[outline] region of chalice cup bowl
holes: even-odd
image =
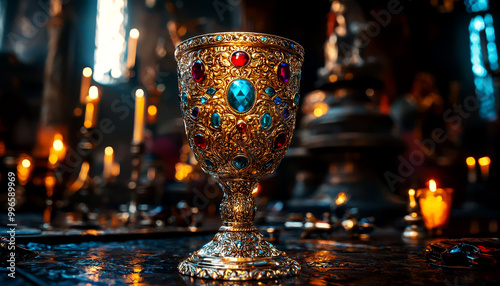
[[[241,32],[230,32],[201,35],[184,41],[177,46],[175,53],[178,66],[180,101],[188,142],[202,169],[216,178],[224,193],[220,208],[223,224],[212,240],[177,266],[180,273],[201,278],[228,280],[252,280],[277,278],[297,274],[300,270],[300,265],[266,241],[253,224],[256,213],[256,207],[252,192],[258,185],[260,178],[273,172],[284,156],[292,138],[300,95],[298,94],[304,51],[300,45],[293,41],[280,37],[266,34]]]

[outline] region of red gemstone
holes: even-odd
[[[246,53],[242,51],[237,51],[232,54],[231,59],[232,64],[236,66],[241,67],[247,64],[249,60],[249,55]]]
[[[199,60],[198,60],[193,63],[191,73],[192,71],[192,76],[195,82],[201,82],[205,77],[205,68],[203,63]]]
[[[286,144],[287,143],[287,139],[286,135],[282,133],[277,136],[274,143],[274,149],[278,150],[279,149],[283,148]]]
[[[207,145],[207,141],[203,135],[198,133],[194,137],[194,142],[198,148],[202,149],[206,149]]]
[[[239,122],[236,127],[238,131],[242,133],[246,132],[247,128],[247,126],[245,122]]]
[[[277,70],[277,75],[280,82],[285,83],[289,80],[291,75],[290,68],[289,64],[281,62]]]

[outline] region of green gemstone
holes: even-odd
[[[207,159],[206,158],[205,163],[208,168],[213,168],[215,166],[213,162],[210,160]]]
[[[249,162],[247,158],[243,156],[238,156],[234,158],[232,162],[234,167],[238,169],[243,169],[247,167]]]
[[[271,96],[271,97],[275,95],[275,90],[273,88],[269,87],[265,89],[265,93],[270,96]]]
[[[216,93],[216,89],[212,87],[211,87],[207,89],[206,93],[210,95],[214,95]]]
[[[186,93],[183,93],[181,97],[182,101],[184,104],[185,105],[189,104],[188,103],[188,97]]]
[[[213,113],[211,117],[211,123],[214,128],[219,128],[221,124],[221,118],[219,114],[217,113]]]
[[[227,97],[229,105],[235,110],[241,113],[248,111],[253,105],[255,101],[255,94],[254,89],[252,85],[248,80],[242,79],[237,79],[231,83],[230,88],[229,86]]]
[[[261,121],[261,126],[263,129],[267,129],[271,126],[272,122],[272,118],[270,114],[268,113],[266,113],[262,116]]]

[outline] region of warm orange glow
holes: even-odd
[[[90,100],[94,100],[98,99],[99,95],[98,88],[95,86],[91,86],[89,89],[89,94],[88,92],[89,98]]]
[[[132,39],[136,39],[138,38],[140,34],[138,30],[139,29],[134,28],[130,30],[130,36]]]
[[[92,69],[89,67],[87,67],[83,69],[82,74],[81,83],[80,98],[80,102],[81,104],[85,104],[85,102],[89,89],[91,81]]]
[[[111,146],[107,146],[105,149],[105,151],[103,163],[104,164],[103,171],[103,176],[105,180],[109,180],[112,176],[112,172],[114,156],[114,151],[112,147]]]
[[[176,172],[175,176],[176,180],[181,181],[183,181],[187,179],[192,172],[193,170],[192,166],[188,164],[184,163],[177,163],[175,166]]]
[[[469,166],[474,166],[475,164],[475,159],[472,157],[468,157],[466,160],[466,164]]]
[[[119,176],[120,172],[120,164],[117,162],[113,162],[112,169],[112,176],[115,177]]]
[[[187,30],[185,26],[180,26],[177,32],[177,33],[179,37],[183,37],[186,34]]]
[[[337,79],[337,75],[333,74],[331,74],[328,78],[330,82],[336,82],[338,78]]]
[[[345,204],[347,200],[347,196],[344,192],[340,192],[335,199],[335,202],[337,206],[339,206]]]
[[[130,30],[128,43],[127,56],[127,68],[130,69],[134,67],[135,65],[137,49],[137,44],[140,32],[135,28]]]
[[[315,117],[319,117],[324,115],[328,110],[328,105],[326,103],[322,102],[315,103],[313,113]]]
[[[93,121],[94,115],[94,104],[89,102],[89,103],[86,104],[86,111],[85,115],[84,126],[87,128],[91,128],[93,125],[94,119]]]
[[[435,180],[431,179],[429,182],[429,188],[431,192],[435,192],[437,188],[437,184],[436,184]]]
[[[254,197],[258,195],[260,189],[260,185],[258,184],[257,184],[252,191],[252,194]]]
[[[479,165],[482,166],[486,166],[490,165],[491,161],[489,157],[481,157],[483,158],[479,158],[478,161]]]
[[[47,197],[52,197],[53,193],[53,189],[55,185],[56,181],[55,177],[53,175],[49,175],[45,177],[45,186],[47,190]]]
[[[109,156],[109,155],[113,155],[114,152],[112,147],[110,146],[109,146],[105,148],[105,154]]]
[[[27,168],[29,168],[31,165],[31,163],[29,159],[23,159],[21,162],[22,167]]]
[[[85,77],[90,77],[92,74],[92,69],[89,67],[85,67],[82,72],[82,75]]]
[[[58,160],[58,158],[57,154],[53,153],[51,154],[50,154],[48,159],[50,164],[53,165],[57,164]]]
[[[151,116],[155,116],[157,113],[157,107],[155,105],[152,105],[148,106],[148,114]]]
[[[415,194],[415,190],[414,189],[410,189],[408,192],[409,198],[410,208],[415,208],[416,206]]]
[[[89,168],[89,163],[85,161],[84,161],[81,166],[79,174],[77,179],[70,185],[69,189],[73,192],[74,192],[82,188],[86,181],[88,176]]]
[[[144,94],[145,96],[144,90],[140,88],[136,90],[135,95],[135,114],[134,121],[133,138],[133,142],[137,144],[142,142],[143,141],[144,133],[144,126],[145,98]]]

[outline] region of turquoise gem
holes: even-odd
[[[216,37],[216,40],[219,41],[223,38],[219,35],[219,36]]]
[[[266,113],[262,116],[261,121],[261,126],[263,129],[267,129],[271,126],[272,122],[272,118],[270,114],[268,113]]]
[[[234,167],[236,167],[238,169],[243,169],[247,167],[249,162],[247,158],[243,156],[238,156],[234,158],[232,162]]]
[[[243,113],[249,110],[253,105],[255,101],[255,94],[254,89],[252,85],[248,80],[242,79],[238,79],[233,81],[228,90],[227,96],[229,105],[238,112]]]
[[[186,105],[188,104],[188,98],[186,93],[183,93],[181,97],[183,103]]]
[[[219,114],[217,113],[213,113],[211,117],[211,122],[213,127],[215,128],[219,128],[221,124],[221,118]]]
[[[210,95],[211,95],[215,94],[216,90],[215,88],[211,87],[208,89],[207,89],[206,93]]]
[[[208,98],[204,96],[200,98],[200,102],[203,104],[206,104],[208,102]]]
[[[205,163],[208,168],[212,168],[214,167],[214,163],[212,161],[207,159],[206,161],[205,159]]]
[[[265,89],[265,93],[270,96],[271,96],[271,97],[275,95],[275,90],[273,88],[269,87]]]
[[[271,160],[267,162],[264,166],[265,169],[269,169],[274,163],[274,160]]]
[[[293,102],[294,106],[298,104],[300,99],[300,94],[296,93],[294,97]]]
[[[238,249],[241,249],[242,245],[242,243],[239,239],[237,242],[236,240],[236,245]]]
[[[266,42],[268,39],[267,37],[263,36],[261,38],[262,41]]]

